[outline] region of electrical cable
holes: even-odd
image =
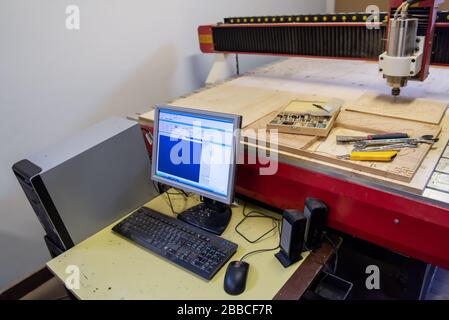
[[[174,192],[169,192],[168,190],[164,192],[167,196],[167,197],[169,204],[171,210],[174,215],[179,215],[180,213],[181,212],[176,212],[174,209],[173,203],[171,197],[171,195],[180,195],[184,197],[184,200],[192,195],[185,192],[186,191],[179,189],[175,188],[171,188],[176,191]],[[162,184],[159,183],[155,184],[153,180],[153,184],[156,190],[159,194],[162,194],[162,189],[161,191]]]
[[[280,230],[281,220],[259,211],[253,210],[245,214],[247,202],[245,202],[242,209],[242,213],[244,217],[234,228],[237,233],[244,239],[249,243],[254,244],[259,242],[272,232],[277,228],[280,235]],[[237,229],[245,220],[250,218],[264,218],[272,220],[273,224],[273,228],[263,234],[253,241],[249,239]],[[250,256],[275,250],[279,249],[280,245],[279,244],[273,248],[260,249],[249,252],[244,255],[240,258],[240,261],[243,261]]]
[[[237,233],[248,242],[252,244],[254,244],[258,242],[278,227],[276,221],[271,218],[271,217],[263,215],[250,215],[253,214],[259,214],[258,212],[252,211],[244,216],[244,217],[234,228],[236,232]],[[251,240],[238,230],[239,226],[245,222],[248,218],[256,218],[269,219],[273,221],[273,228],[270,229],[256,239],[255,240]]]
[[[253,255],[261,253],[269,252],[270,251],[274,251],[280,248],[279,244],[277,247],[268,249],[262,249],[253,251],[248,253],[241,257],[240,262],[244,261],[247,257]]]
[[[409,5],[410,6],[417,3],[421,1],[422,0],[407,0],[407,1]]]
[[[411,6],[419,2],[421,0],[406,0],[397,8],[394,15],[394,19],[396,19],[398,17],[399,13],[400,12],[403,18],[406,18],[408,11],[410,7]]]
[[[169,205],[173,214],[175,215],[179,215],[180,213],[175,211],[172,203],[170,195],[173,195],[173,193],[165,192],[167,194],[168,202],[169,200]],[[179,192],[178,194],[180,194]]]
[[[407,1],[404,1],[396,10],[394,15],[394,19],[396,19],[399,14],[399,12],[401,12],[403,8],[407,3]]]
[[[239,58],[238,54],[235,55],[236,67],[236,75],[239,76],[240,74]]]

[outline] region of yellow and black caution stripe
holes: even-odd
[[[275,24],[286,23],[350,23],[348,22],[357,23],[363,23],[367,21],[375,22],[374,20],[374,16],[370,18],[369,13],[339,13],[335,14],[328,14],[294,15],[270,16],[256,16],[234,17],[224,18],[224,24],[270,24],[277,23]],[[380,22],[384,22],[388,20],[388,14],[385,12],[381,12],[379,18]]]

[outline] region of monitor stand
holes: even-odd
[[[194,226],[215,234],[220,235],[223,233],[230,221],[231,217],[231,208],[228,206],[217,201],[207,198],[203,198],[203,202],[200,204],[189,209],[188,209],[177,216],[178,219]]]

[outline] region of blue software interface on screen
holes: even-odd
[[[155,174],[160,177],[213,193],[222,196],[227,196],[230,168],[233,164],[232,154],[234,130],[233,120],[224,119],[197,115],[176,111],[160,109],[159,113],[157,153],[157,160]]]

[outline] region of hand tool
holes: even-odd
[[[399,151],[392,151],[370,152],[364,152],[354,151],[347,155],[338,156],[337,158],[342,159],[354,161],[372,161],[387,162],[391,161],[397,156],[398,152]]]
[[[403,143],[412,144],[417,144],[421,143],[432,144],[437,143],[439,139],[432,136],[422,136],[424,137],[416,138],[412,138],[394,139],[372,140],[364,140],[355,142],[354,145],[357,147],[377,146],[380,145],[387,145]]]
[[[363,136],[336,136],[337,144],[341,144],[360,141],[369,140],[391,139],[409,138],[409,135],[406,133],[385,133],[387,134],[382,134]]]
[[[322,110],[328,113],[332,113],[328,110],[323,106],[317,104],[313,104],[313,106]]]
[[[356,147],[352,150],[358,152],[370,152],[381,151],[394,150],[399,151],[400,149],[407,148],[417,148],[419,144],[402,143],[398,143],[400,144],[384,145],[380,146],[362,147]]]
[[[333,98],[322,105],[314,103],[313,106],[327,112],[330,116],[331,115],[337,110],[341,107],[344,102],[342,100],[335,98]]]

